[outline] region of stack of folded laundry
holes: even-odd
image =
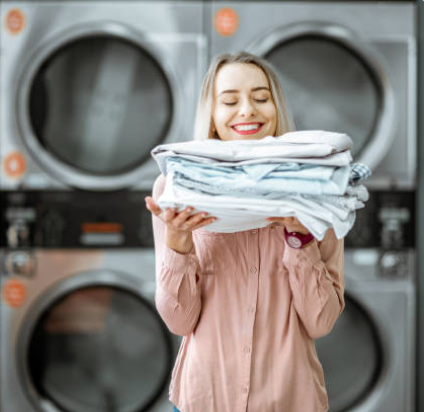
[[[352,164],[351,152],[352,140],[345,134],[322,131],[295,131],[276,137],[269,136],[259,140],[224,141],[219,140],[193,141],[161,145],[152,150],[152,155],[166,179],[165,190],[157,202],[161,208],[176,207],[180,210],[189,205],[195,208],[194,213],[205,211],[219,219],[203,228],[213,232],[233,232],[264,227],[270,224],[266,217],[285,216],[295,216],[318,240],[322,240],[327,230],[333,228],[338,238],[343,238],[353,226],[355,219],[355,210],[364,207],[364,202],[368,200],[368,191],[360,182],[370,176],[370,170],[363,164]]]

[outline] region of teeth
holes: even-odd
[[[234,126],[235,129],[239,131],[248,131],[258,129],[260,126],[259,122],[258,124],[242,125]]]

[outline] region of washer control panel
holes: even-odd
[[[0,192],[0,247],[16,249],[34,247],[59,248],[66,248],[149,247],[153,247],[153,239],[151,213],[146,209],[144,199],[151,192],[133,191],[126,191],[99,193],[77,191],[43,192],[39,191],[11,192]]]
[[[370,198],[366,203],[364,208],[356,211],[356,220],[354,226],[345,239],[345,246],[352,248],[381,248],[387,250],[401,250],[405,248],[415,248],[415,209],[416,211],[415,203],[416,199],[415,195],[415,191],[370,191]],[[392,258],[386,258],[387,262],[392,261]]]

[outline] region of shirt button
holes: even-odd
[[[258,230],[255,229],[251,230],[252,235],[253,234],[256,234],[258,232],[256,231]]]
[[[248,310],[250,314],[251,313],[254,313],[255,309],[254,306],[250,306]]]
[[[256,274],[257,270],[257,268],[255,267],[251,267],[250,271],[252,274]]]
[[[248,348],[247,345],[244,349],[244,352],[247,354],[249,354],[251,350],[249,346]]]
[[[243,388],[243,393],[246,394],[248,393],[248,388],[246,387]]]

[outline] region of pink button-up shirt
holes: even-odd
[[[320,412],[328,410],[328,400],[321,363],[318,359],[314,344],[314,339],[328,334],[344,307],[343,240],[338,240],[330,229],[322,242],[315,241],[299,251],[286,246],[283,234],[283,227],[271,225],[265,228],[234,233],[211,233],[201,228],[193,232],[194,248],[190,253],[180,254],[167,247],[165,241],[165,224],[154,215],[153,222],[155,242],[157,275],[156,300],[157,310],[172,333],[184,336],[174,367],[170,388],[170,401],[183,412]],[[165,180],[162,176],[156,180],[152,197],[157,200],[163,190]]]

